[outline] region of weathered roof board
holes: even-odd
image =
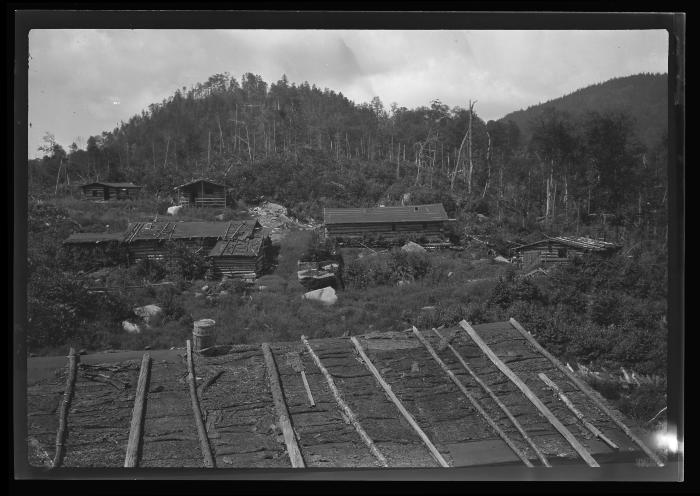
[[[464,466],[523,463],[467,400],[411,331],[358,335],[359,341],[380,374],[450,466]],[[265,362],[259,345],[237,345],[214,357],[195,356],[195,373],[208,437],[219,468],[250,467],[290,467],[271,394]],[[581,391],[575,388],[558,368],[537,352],[508,321],[473,326],[481,337],[600,463],[627,461],[644,457],[637,445]],[[272,344],[272,349],[290,416],[306,467],[375,467],[380,465],[352,425],[345,420],[326,380],[301,342]],[[309,339],[310,346],[331,375],[343,398],[390,467],[433,467],[438,465],[423,442],[384,393],[347,338]],[[74,402],[68,420],[65,465],[87,467],[118,467],[123,465],[138,369],[137,361],[115,364],[113,374],[131,385],[122,391],[109,384],[91,381],[79,374]],[[181,352],[179,359],[153,361],[140,466],[167,467],[204,466],[185,378],[187,370]],[[442,334],[504,403],[551,464],[583,462],[568,443],[460,328],[442,330]],[[30,462],[35,466],[53,455],[58,411],[66,372],[60,369],[54,378],[41,380],[28,388]],[[420,331],[477,401],[536,467],[539,463],[535,454],[492,398],[468,375],[449,349],[429,330]],[[536,375],[544,371],[564,392],[589,421],[621,448],[616,452],[594,437]],[[304,370],[316,406],[311,407],[299,368]],[[203,389],[203,383],[216,376],[216,380]]]
[[[227,239],[237,231],[237,235],[250,235],[260,225],[254,221],[209,222],[194,221],[190,222],[170,222],[164,221],[129,223],[124,238],[130,242],[140,240],[165,239],[200,238],[218,238]]]
[[[520,251],[527,248],[531,248],[540,245],[546,245],[550,243],[560,243],[564,245],[588,251],[599,252],[601,251],[616,250],[622,247],[617,244],[601,240],[584,237],[570,237],[560,236],[558,237],[548,237],[542,240],[524,245],[519,246],[514,248],[515,251]]]
[[[73,233],[63,242],[66,244],[79,244],[94,243],[96,244],[106,242],[118,242],[122,240],[125,235],[122,233]]]
[[[116,188],[124,188],[128,189],[139,188],[143,188],[143,187],[130,182],[111,183],[103,182],[96,182],[94,183],[87,184],[80,186],[83,188],[91,186],[106,186]]]
[[[447,221],[448,217],[442,204],[432,204],[428,205],[403,206],[368,208],[324,208],[324,221],[325,225],[341,224],[364,223],[409,222]]]
[[[193,180],[187,183],[185,183],[174,188],[175,190],[188,187],[202,182],[210,184],[215,186],[220,187],[226,188],[227,186],[223,184],[217,183],[208,179],[196,179],[198,180]]]

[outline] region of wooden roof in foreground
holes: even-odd
[[[448,217],[442,204],[430,204],[428,205],[402,206],[367,208],[324,208],[324,221],[325,225],[344,224],[367,223],[421,222],[438,221],[447,221]]]
[[[258,345],[219,346],[214,356],[194,355],[193,363],[197,392],[194,409],[187,378],[189,362],[183,349],[164,360],[135,360],[101,365],[81,365],[66,423],[68,427],[63,462],[66,467],[124,467],[140,367],[149,374],[137,462],[138,467],[286,468],[292,467],[456,467],[511,464],[534,466],[566,463],[596,465],[657,456],[636,437],[642,432],[595,394],[586,393],[553,361],[513,321],[476,325],[469,329],[458,326],[436,332],[418,329],[355,336]],[[59,370],[54,376],[36,382],[28,388],[29,463],[40,466],[53,457],[61,403],[66,382],[66,370]],[[544,372],[601,436],[594,435],[539,376]],[[217,333],[226,336],[226,323],[217,323]],[[547,409],[548,417],[537,407],[537,401]],[[522,392],[521,383],[534,399]],[[196,421],[201,410],[203,421]]]

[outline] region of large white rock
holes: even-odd
[[[504,257],[500,255],[499,255],[494,258],[494,259],[496,262],[505,263],[510,263],[510,261]]]
[[[141,318],[148,324],[151,318],[158,315],[162,313],[162,308],[155,304],[151,304],[140,307],[134,308],[134,314]]]
[[[407,252],[415,252],[413,253],[422,252],[426,252],[426,249],[420,245],[414,242],[411,241],[402,246],[401,250]]]
[[[182,208],[182,206],[170,206],[172,207],[168,207],[167,212],[168,215],[176,215]]]
[[[332,287],[327,287],[320,289],[316,290],[305,293],[302,297],[304,299],[319,301],[327,305],[332,305],[336,303],[338,299],[335,291]]]
[[[130,334],[140,334],[141,330],[139,326],[130,322],[126,321],[122,321],[122,326],[125,331]]]

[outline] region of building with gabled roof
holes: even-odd
[[[324,208],[324,226],[326,238],[335,240],[339,245],[370,244],[399,244],[409,240],[418,240],[426,243],[435,242],[443,242],[445,238],[444,228],[446,223],[449,219],[442,204],[364,208]]]
[[[174,188],[176,195],[175,201],[178,205],[190,207],[212,207],[225,208],[227,204],[226,198],[227,194],[227,186],[204,178],[200,178],[178,186]]]
[[[176,249],[184,247],[191,252],[204,254],[212,263],[214,275],[243,276],[251,278],[261,274],[269,266],[271,243],[268,230],[263,228],[257,220],[214,222],[190,221],[159,221],[130,223],[124,233],[74,233],[63,244],[79,247],[89,248],[99,243],[107,243],[126,247],[129,262],[136,262],[147,259],[169,262],[178,257]]]
[[[130,182],[95,182],[80,186],[83,192],[83,199],[101,202],[106,201],[133,199],[137,198],[140,191],[143,187]]]
[[[539,264],[552,264],[569,263],[571,259],[589,254],[594,254],[602,256],[608,256],[619,250],[621,246],[617,244],[602,240],[585,237],[562,236],[552,237],[548,236],[543,239],[535,242],[519,246],[512,249],[513,253],[519,257],[524,267],[530,267]]]

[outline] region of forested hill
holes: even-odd
[[[271,85],[250,72],[238,80],[226,73],[212,76],[205,83],[175,91],[169,98],[154,104],[114,129],[89,138],[85,150],[73,145],[66,151],[47,134],[43,158],[29,161],[30,194],[56,196],[76,190],[76,184],[94,181],[134,181],[144,186],[147,194],[167,201],[173,187],[201,175],[230,185],[233,198],[247,200],[262,195],[292,208],[295,215],[318,217],[324,207],[395,205],[409,192],[411,204],[442,202],[452,217],[476,211],[530,230],[542,227],[542,218],[554,230],[576,229],[595,213],[613,213],[636,227],[653,218],[665,222],[667,145],[660,130],[666,127],[665,76],[643,75],[606,82],[562,98],[562,110],[545,106],[534,122],[527,116],[540,111],[531,109],[502,120],[486,122],[479,117],[479,107],[468,108],[470,100],[478,100],[479,95],[464,94],[465,107],[449,107],[436,99],[412,110],[392,104],[387,108],[376,96],[370,103],[354,103],[338,92],[305,83],[296,86],[283,77]],[[659,137],[641,142],[634,135],[639,131]]]
[[[579,116],[589,111],[608,112],[614,111],[627,113],[633,119],[635,132],[640,140],[648,146],[657,142],[666,130],[668,124],[667,89],[667,74],[638,74],[631,76],[616,78],[580,89],[561,97],[511,113],[500,119],[506,122],[511,120],[517,124],[526,139],[531,136],[533,124],[546,108],[554,108],[559,111],[567,112],[574,116]]]

